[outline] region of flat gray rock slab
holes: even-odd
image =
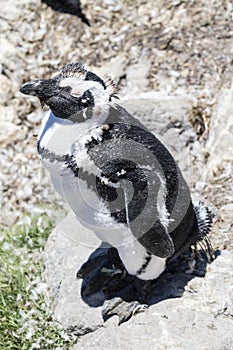
[[[233,322],[223,318],[217,318],[213,315],[191,308],[188,301],[174,299],[164,301],[157,305],[150,308],[147,312],[139,314],[130,321],[118,327],[116,320],[113,319],[108,322],[105,327],[100,329],[93,333],[81,337],[77,344],[71,350],[90,349],[102,350],[109,349],[119,349],[134,350],[138,349],[177,350],[208,350],[212,349],[214,350],[233,349],[233,345],[232,332]]]
[[[212,171],[225,162],[225,165],[228,161],[232,161],[233,157],[232,146],[233,148],[233,117],[232,119],[233,111],[233,82],[231,87],[227,89],[222,89],[212,116],[209,135],[206,144],[206,148],[210,155],[208,162],[208,166],[205,170],[205,176],[208,178],[211,172]]]
[[[114,349],[166,349],[179,350],[188,349],[229,350],[233,349],[233,251],[221,251],[213,263],[206,266],[206,273],[204,277],[195,277],[186,271],[163,274],[157,281],[152,299],[151,306],[144,312],[136,315],[126,323],[118,327],[118,316],[113,317],[104,323],[101,316],[101,299],[92,301],[99,307],[90,306],[83,300],[81,295],[82,279],[77,279],[76,274],[81,266],[100,245],[100,241],[89,231],[80,225],[71,211],[54,230],[49,238],[44,256],[45,267],[45,277],[49,288],[50,294],[54,301],[54,316],[61,324],[77,334],[82,336],[72,350],[89,349],[106,349],[110,347]],[[101,249],[96,251],[101,253]]]
[[[48,240],[44,256],[45,268],[45,277],[48,284],[50,294],[54,301],[55,308],[54,311],[54,317],[66,327],[77,326],[76,334],[83,334],[87,332],[96,330],[104,324],[101,315],[100,308],[91,308],[82,300],[80,292],[81,290],[82,280],[76,277],[78,271],[81,266],[88,258],[96,248],[100,246],[101,242],[92,232],[84,228],[77,220],[73,212],[70,212],[57,226],[51,234]]]

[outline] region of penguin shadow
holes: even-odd
[[[81,293],[82,300],[91,307],[99,307],[103,305],[105,301],[118,297],[127,302],[141,301],[141,296],[144,292],[146,285],[147,287],[146,299],[143,299],[143,302],[150,306],[167,299],[178,298],[182,296],[189,281],[196,277],[204,277],[209,260],[204,250],[198,251],[198,257],[195,258],[191,249],[168,263],[165,271],[156,279],[150,282],[149,289],[147,282],[128,274],[124,278],[120,272],[122,269],[122,265],[117,266],[117,261],[114,262],[115,273],[112,273],[113,269],[113,261],[109,257],[109,250],[115,250],[114,254],[118,255],[116,249],[107,247],[104,244],[99,247],[91,254],[86,262],[82,265],[77,274],[77,278],[82,278]],[[215,250],[214,255],[215,259],[220,253]],[[124,294],[120,287],[122,280],[124,287],[123,286]],[[111,289],[111,293],[105,293],[107,289]],[[115,285],[119,286],[117,288],[111,287]]]

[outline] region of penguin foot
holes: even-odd
[[[121,297],[116,297],[110,300],[106,300],[102,312],[102,316],[104,320],[105,321],[114,315],[118,315],[119,316],[119,320],[118,325],[122,324],[124,322],[128,321],[134,314],[145,311],[148,307],[148,305],[144,304],[142,304],[138,301],[128,302],[121,299]]]
[[[119,315],[119,325],[124,322],[128,320],[135,314],[143,311],[148,308],[147,301],[148,294],[148,290],[150,286],[150,281],[143,281],[125,272],[124,276],[118,279],[112,279],[108,285],[104,290],[106,298],[102,312],[102,316],[105,322],[109,318],[114,315]]]

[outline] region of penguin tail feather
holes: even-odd
[[[199,202],[195,207],[194,205],[194,210],[196,215],[200,238],[198,238],[200,239],[196,242],[195,247],[196,252],[198,244],[202,250],[203,249],[207,253],[208,259],[208,260],[213,261],[214,259],[214,251],[210,241],[208,237],[209,232],[211,231],[213,220],[214,215],[211,212],[207,206],[205,206],[203,202]]]
[[[198,205],[194,206],[194,209],[197,219],[198,226],[201,237],[204,238],[210,231],[212,227],[213,217],[213,215],[206,205],[205,207],[204,202],[199,202]]]

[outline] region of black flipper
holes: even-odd
[[[147,231],[144,235],[138,238],[138,241],[146,248],[148,252],[161,258],[165,258],[169,257],[173,255],[175,250],[173,242],[170,236],[167,232],[167,231],[164,227],[160,222],[161,221],[157,221],[153,226],[152,228]]]

